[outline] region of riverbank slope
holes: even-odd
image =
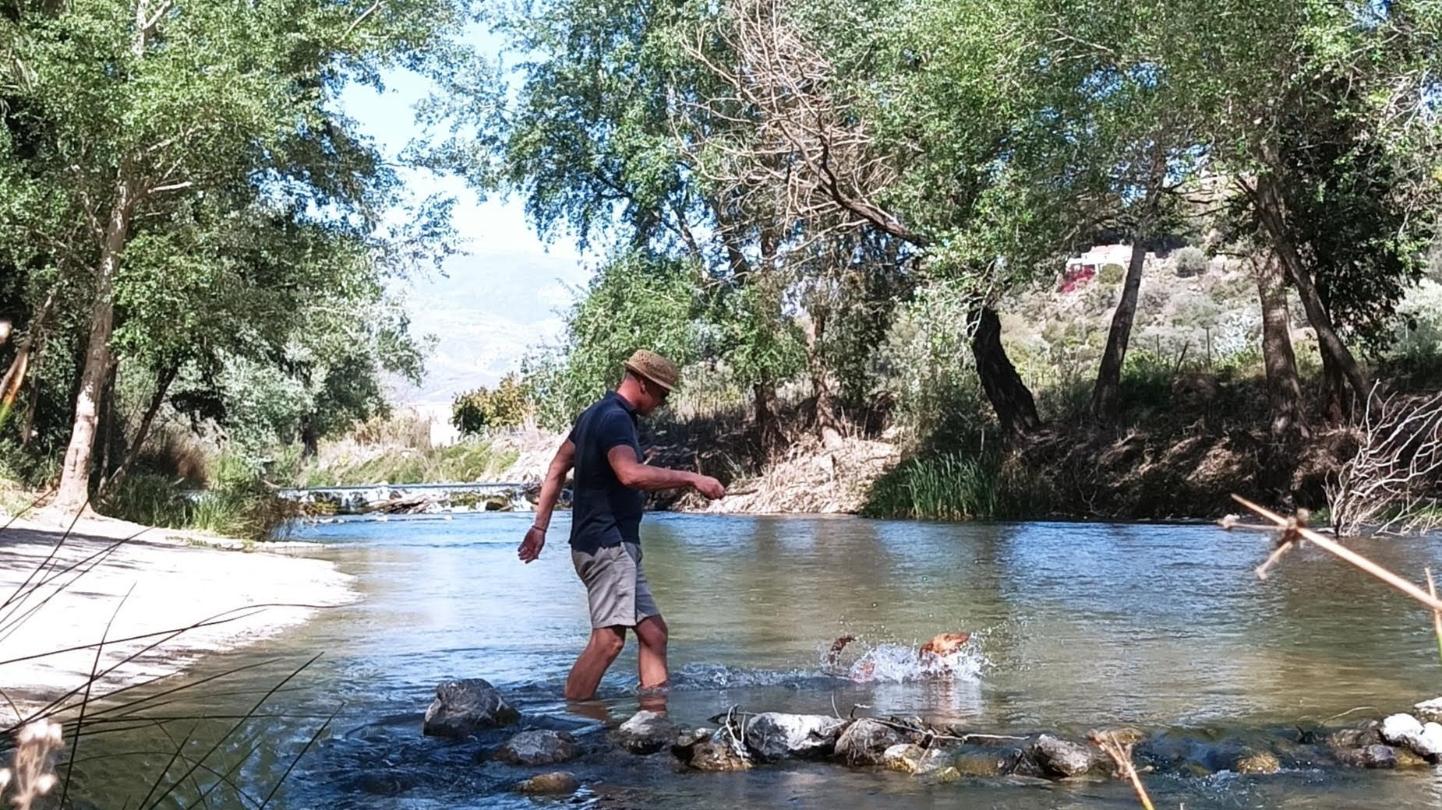
[[[44,520],[14,520],[0,534],[0,687],[21,709],[83,686],[93,670],[101,674],[91,692],[99,695],[139,681],[181,672],[204,653],[231,649],[272,635],[327,607],[354,600],[349,578],[328,562],[300,557],[295,543],[262,552],[246,553],[217,546],[242,547],[239,542],[102,518],[84,518],[71,527]]]

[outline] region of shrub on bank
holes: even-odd
[[[202,490],[186,489],[181,480],[152,473],[136,473],[126,478],[100,502],[99,509],[103,514],[146,525],[205,531],[224,536],[253,540],[264,540],[272,537],[296,511],[294,505],[277,497],[271,489],[260,481],[227,481],[212,489]]]
[[[876,482],[868,498],[864,513],[871,516],[882,517],[945,520],[985,520],[1006,518],[1015,514],[1016,493],[1011,491],[1001,459],[992,454],[976,455],[946,453],[941,455],[912,458],[893,469]]]

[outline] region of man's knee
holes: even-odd
[[[637,625],[637,634],[642,643],[654,648],[666,646],[669,636],[669,630],[663,618],[659,616],[653,616],[645,619]]]
[[[609,627],[594,630],[591,642],[599,652],[612,660],[621,653],[624,648],[625,632],[623,628],[613,628]]]

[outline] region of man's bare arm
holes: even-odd
[[[542,485],[532,524],[518,550],[518,555],[523,562],[529,563],[538,557],[545,542],[545,536],[554,508],[567,475],[574,465],[575,453],[575,444],[568,438],[560,447],[550,463]]]
[[[625,486],[646,491],[653,491],[691,487],[706,497],[713,499],[724,497],[725,493],[724,487],[715,478],[691,472],[656,467],[636,461],[634,449],[625,445],[619,445],[608,452],[608,460],[619,481]]]

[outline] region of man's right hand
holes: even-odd
[[[545,543],[545,532],[533,526],[528,531],[518,550],[518,556],[523,563],[529,563],[538,558]]]
[[[713,477],[697,474],[692,483],[692,487],[706,498],[713,500],[724,497],[726,493],[725,488],[718,480]]]

